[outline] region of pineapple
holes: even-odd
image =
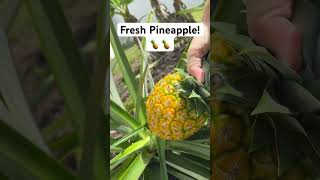
[[[319,156],[318,149],[320,147],[319,119],[320,102],[301,85],[301,77],[285,65],[280,63],[263,48],[257,46],[246,36],[237,34],[236,30],[223,31],[216,28],[211,40],[211,54],[210,58],[211,78],[210,100],[211,118],[211,180],[225,180],[229,179],[236,180],[311,180],[319,177]],[[309,113],[309,116],[304,113]]]
[[[167,75],[156,84],[153,91],[148,98],[146,103],[147,117],[148,124],[151,131],[156,135],[162,139],[171,140],[181,140],[185,139],[189,137],[199,130],[204,124],[208,118],[208,112],[200,110],[193,106],[193,101],[198,101],[198,98],[189,96],[195,91],[191,91],[195,85],[194,81],[188,81],[187,76],[190,80],[191,77],[181,71],[178,71]]]

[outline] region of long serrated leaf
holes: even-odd
[[[59,163],[36,146],[26,138],[19,134],[13,129],[1,121],[0,122],[0,154],[5,157],[12,161],[14,161],[18,168],[16,170],[17,174],[20,171],[25,171],[30,174],[36,179],[44,179],[51,180],[62,179],[66,179],[75,180],[76,178]]]
[[[17,16],[21,2],[20,0],[5,0],[7,1],[2,1],[1,8],[1,19],[0,17],[1,26],[4,27],[4,28],[7,34],[9,32],[11,28],[14,23],[15,17]]]
[[[172,175],[181,180],[195,180],[195,178],[193,178],[182,172],[174,168],[170,167],[168,169],[168,173]]]
[[[133,156],[126,159],[126,160],[122,162],[120,166],[113,170],[111,173],[110,179],[113,180],[118,180],[121,175],[128,167],[135,158],[135,156]]]
[[[256,47],[256,46],[251,39],[247,36],[238,34],[223,32],[217,31],[216,33],[215,31],[215,36],[224,40],[235,49],[238,50],[244,49],[245,48]]]
[[[32,21],[39,38],[41,46],[49,66],[55,77],[56,82],[64,97],[66,108],[70,113],[73,124],[79,135],[80,142],[84,132],[84,123],[87,116],[87,98],[89,83],[89,78],[88,71],[73,38],[71,31],[59,1],[24,0],[26,7],[32,18]]]
[[[1,154],[0,155],[0,164],[1,166],[0,179],[3,180],[17,179],[30,180],[34,179],[34,177],[30,172],[19,170],[19,173],[17,173],[17,170],[21,168],[15,161],[12,161],[12,160],[5,157]]]
[[[28,106],[21,87],[20,82],[13,63],[10,53],[6,36],[4,32],[0,28],[0,59],[1,57],[0,66],[0,91],[3,98],[5,102],[5,107],[0,108],[7,108],[6,116],[2,120],[15,129],[24,136],[35,144],[40,148],[48,153],[50,152],[43,140],[38,128],[33,119],[32,115]]]
[[[320,100],[320,79],[313,79],[315,80],[305,81],[304,80],[304,84],[303,84],[305,88],[309,91],[310,91],[311,94],[319,100]]]
[[[212,27],[218,31],[222,32],[231,33],[237,33],[236,25],[234,24],[223,22],[213,22],[210,24],[211,26]]]
[[[114,26],[112,22],[111,25],[110,37],[112,48],[114,49],[115,57],[122,72],[124,80],[127,86],[129,92],[134,103],[136,102],[137,94],[138,94],[137,91],[138,88],[137,83],[134,77],[135,77],[133,73],[127,58],[123,49],[118,38],[118,37]]]
[[[5,107],[7,108],[7,106],[4,99],[2,94],[1,93],[0,91],[0,101],[4,106]]]
[[[197,94],[193,89],[191,93],[188,97],[189,98],[201,98],[201,96]]]
[[[143,178],[141,179],[146,180],[161,180],[161,172],[159,163],[154,162],[150,162],[146,169],[145,170],[143,174]]]
[[[236,97],[243,98],[243,97],[242,93],[234,88],[230,85],[228,84],[226,84],[216,90],[215,93],[216,94],[225,94],[232,95]]]
[[[265,90],[263,93],[263,94],[254,110],[252,111],[251,115],[255,115],[265,113],[275,113],[290,114],[290,110],[286,107],[278,103],[271,97],[269,93]]]
[[[146,57],[146,53],[143,48],[139,39],[137,37],[137,41],[139,44],[139,48],[143,56],[143,60],[141,61],[140,70],[140,75],[138,88],[135,107],[136,108],[135,117],[137,119],[139,119],[141,125],[144,125],[146,122],[145,104],[143,100],[146,94],[146,93],[143,88],[147,86],[145,79],[148,71],[148,58]]]
[[[206,180],[210,178],[210,170],[208,170],[201,165],[187,158],[170,153],[167,153],[166,160],[167,158],[167,164],[172,167],[196,179],[201,180]]]
[[[283,80],[280,84],[279,91],[278,93],[280,94],[279,98],[281,103],[282,104],[289,108],[293,111],[302,113],[305,112],[311,112],[315,111],[320,110],[320,101],[316,98],[307,90],[300,84],[296,82]]]
[[[135,179],[139,179],[139,178],[143,172],[153,156],[154,155],[147,152],[143,152],[139,154],[132,162],[120,177],[119,180],[126,180],[130,179],[134,180]]]
[[[71,122],[69,120],[70,117],[66,111],[65,111],[55,119],[54,118],[53,122],[46,127],[41,130],[42,134],[43,137],[48,141],[53,138],[56,133],[62,129],[66,127],[71,127]]]
[[[220,0],[222,1],[215,1],[212,3],[216,4],[216,7],[211,18],[211,22],[225,22],[233,24],[237,24],[240,12],[244,7],[244,5],[242,1],[224,0]]]
[[[110,118],[109,127],[110,125],[110,131],[114,130],[115,131],[122,132],[120,133],[126,134],[132,131],[132,128],[128,126],[123,124],[124,123],[119,122],[116,120],[112,118]]]
[[[166,144],[166,148],[170,150],[172,150],[189,154],[208,160],[210,160],[210,145],[198,143],[186,141],[168,141]]]
[[[122,152],[120,153],[110,161],[110,165],[111,165],[125,158],[133,153],[134,153],[139,150],[149,145],[150,141],[150,137],[147,137],[134,143],[128,147]]]
[[[187,59],[186,61],[187,57],[187,54],[189,47],[191,43],[191,41],[190,41],[185,48],[183,52],[182,52],[177,64],[176,67],[177,68],[185,70],[187,69]]]
[[[55,155],[58,159],[62,160],[73,152],[77,148],[79,144],[76,133],[66,133],[61,137],[53,142],[49,144],[50,149],[54,152],[55,152]]]
[[[126,141],[127,141],[133,137],[134,137],[138,134],[144,130],[146,129],[143,127],[141,127],[137,129],[128,134],[117,141],[110,146],[111,151],[113,149],[120,144]]]
[[[111,173],[112,173],[118,170],[118,168],[122,168],[120,167],[124,165],[122,164],[125,163],[129,160],[131,159],[131,161],[135,158],[135,154],[129,154],[131,155],[127,156],[120,160],[116,162],[111,165],[110,164],[110,169]]]
[[[259,115],[254,121],[252,124],[251,128],[251,132],[252,136],[250,137],[251,141],[249,149],[249,152],[252,152],[267,145],[271,145],[274,143],[275,135],[275,131],[270,121],[266,115]]]
[[[301,77],[292,69],[290,67],[279,60],[278,60],[269,53],[265,48],[257,46],[253,46],[253,47],[242,49],[239,55],[245,55],[249,58],[254,61],[257,61],[257,63],[261,63],[263,62],[267,64],[271,67],[275,69],[280,74],[284,77],[281,78],[295,80],[298,82],[301,82]]]
[[[269,116],[269,118],[272,122],[275,129],[275,141],[276,149],[278,160],[278,175],[280,176],[282,175],[296,164],[297,160],[300,160],[302,155],[303,155],[303,146],[308,144],[305,138],[299,134],[290,132],[287,128],[281,124],[281,121],[277,121],[276,117]],[[297,147],[296,144],[300,144]]]
[[[319,161],[320,159],[320,148],[319,150],[320,145],[318,133],[317,122],[314,124],[312,124],[320,119],[313,115],[308,117],[307,121],[305,118],[307,117],[305,117],[301,118],[299,122],[296,118],[289,116],[282,116],[279,118],[280,120],[279,122],[283,123],[285,127],[290,130],[297,133],[301,134],[305,137],[305,141],[308,141],[309,143],[308,145],[304,146],[304,151],[314,157],[315,157],[315,161]]]
[[[133,117],[133,116],[126,111],[124,110],[114,102],[111,99],[110,104],[110,116],[114,119],[124,123],[130,126],[131,128],[136,129],[140,127],[140,125]]]
[[[166,158],[165,145],[166,141],[165,140],[161,140],[161,139],[157,137],[156,140],[157,149],[160,162],[161,178],[163,180],[168,180],[168,175],[166,163]]]
[[[80,166],[79,178],[84,180],[93,179],[97,180],[101,179],[105,179],[106,176],[109,176],[108,172],[105,167],[107,163],[106,155],[104,147],[107,147],[106,138],[107,140],[107,132],[105,128],[104,114],[103,105],[106,100],[104,95],[107,70],[109,66],[109,62],[107,65],[107,50],[109,49],[107,46],[107,42],[109,42],[108,36],[109,35],[105,34],[107,28],[105,23],[108,17],[105,11],[107,7],[107,0],[102,0],[97,8],[98,13],[97,20],[96,44],[97,50],[95,66],[95,71],[91,79],[88,97],[87,99],[88,105],[86,109],[88,110],[86,121],[83,123],[85,124],[84,135],[82,138],[82,152]]]
[[[119,106],[125,110],[125,108],[123,103],[118,92],[114,78],[112,73],[110,69],[110,99],[114,102]]]
[[[150,90],[152,91],[154,87],[154,80],[150,71],[152,70],[149,68],[148,67],[147,74],[146,84],[148,83]],[[152,12],[150,12],[147,18],[146,23],[151,23],[153,19],[154,15],[154,14],[153,10]],[[143,44],[143,48],[145,51],[146,43],[146,39],[147,38],[143,37],[143,41],[142,46]],[[146,93],[148,88],[149,87],[146,87]],[[150,65],[148,64],[147,64],[148,66]]]

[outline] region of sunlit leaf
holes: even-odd
[[[156,138],[156,142],[157,148],[160,164],[161,175],[161,179],[166,180],[168,180],[168,176],[166,162],[166,158],[165,145],[166,141],[159,138]]]
[[[135,158],[124,172],[120,177],[119,179],[121,180],[132,179],[139,179],[139,178],[143,172],[150,161],[153,155],[147,152],[142,152]]]
[[[166,143],[166,148],[172,150],[189,154],[208,160],[210,160],[210,145],[193,142],[185,141],[170,141]]]
[[[118,161],[119,161],[141,149],[147,146],[150,142],[150,137],[147,137],[143,139],[133,143],[133,144],[128,147],[122,152],[120,153],[110,161],[110,165],[111,165],[117,162]]]

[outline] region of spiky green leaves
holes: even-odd
[[[199,116],[203,114],[204,113],[208,113],[209,115],[209,107],[206,101],[206,100],[210,95],[208,91],[205,86],[201,84],[192,76],[180,69],[176,69],[176,72],[182,75],[184,79],[180,82],[181,88],[178,90],[180,91],[180,95],[188,101],[188,107],[189,109],[193,109],[197,112],[197,116]]]
[[[293,177],[292,172],[298,172],[295,174],[305,178],[313,173],[307,173],[304,163],[307,159],[312,159],[308,165],[320,170],[320,140],[320,122],[320,102],[316,95],[319,81],[314,80],[306,82],[305,76],[301,76],[297,73],[271,55],[265,48],[255,45],[249,37],[237,33],[237,29],[233,26],[219,23],[214,25],[215,31],[213,37],[221,44],[227,46],[232,53],[227,53],[226,49],[220,48],[214,49],[221,52],[212,52],[211,58],[216,58],[221,60],[211,61],[211,70],[215,70],[212,75],[219,74],[222,80],[218,83],[212,80],[211,87],[211,92],[212,96],[209,98],[213,105],[219,102],[237,107],[244,110],[242,115],[248,117],[250,130],[248,130],[250,137],[250,142],[242,141],[241,148],[246,150],[250,155],[250,159],[255,162],[253,176],[258,177],[269,171],[269,177],[273,177],[276,169],[276,176],[286,178]],[[261,168],[260,158],[269,159],[260,152],[267,148],[276,159],[270,159],[270,167]],[[214,111],[216,117],[220,112],[235,117],[239,115],[226,110]],[[224,126],[231,126],[233,123],[229,123]],[[243,123],[245,125],[245,119],[240,119]],[[228,152],[220,152],[226,156]],[[220,59],[224,55],[223,60]]]

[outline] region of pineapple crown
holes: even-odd
[[[210,94],[207,89],[209,88],[200,83],[192,76],[187,73],[182,69],[176,67],[175,72],[180,74],[183,78],[183,79],[180,83],[179,94],[188,101],[188,108],[191,109],[195,109],[197,113],[197,117],[198,116],[206,112],[208,113],[209,111],[209,107],[206,101],[209,98]]]
[[[282,174],[295,165],[296,161],[303,155],[311,158],[318,165],[320,165],[320,133],[316,133],[320,130],[320,82],[316,72],[320,72],[320,68],[315,68],[306,61],[304,68],[300,73],[294,71],[271,55],[264,47],[259,47],[248,37],[238,33],[236,26],[226,23],[217,22],[212,24],[214,31],[213,37],[222,40],[232,48],[232,54],[226,54],[225,58],[229,61],[218,61],[211,57],[210,65],[212,82],[214,88],[210,90],[214,92],[213,99],[239,105],[239,107],[246,107],[251,113],[248,114],[250,121],[250,128],[252,131],[251,143],[247,151],[252,152],[269,144],[274,144],[277,150],[278,168],[278,175]],[[215,82],[216,78],[212,76],[220,74],[219,82]],[[213,50],[212,57],[216,55]]]

